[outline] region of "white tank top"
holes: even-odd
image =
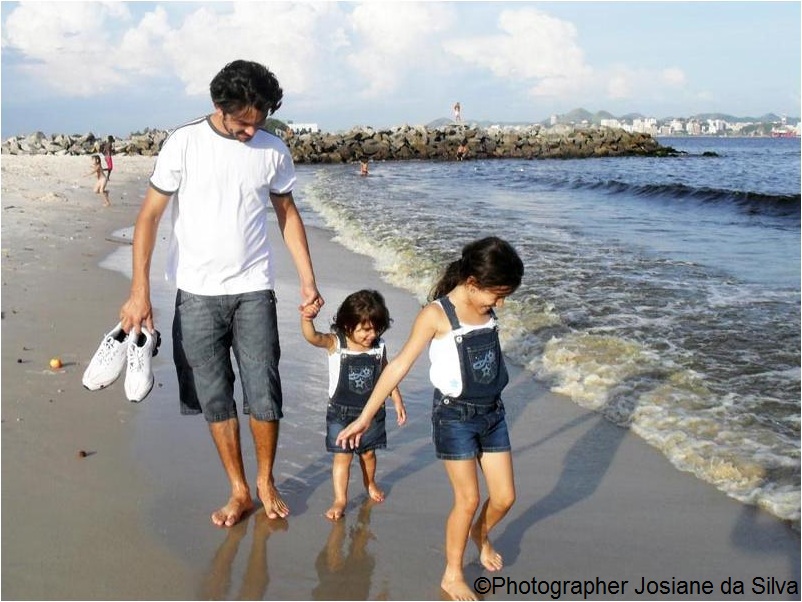
[[[338,385],[340,374],[342,355],[353,355],[366,354],[381,357],[383,357],[385,352],[385,344],[383,339],[379,339],[376,347],[366,351],[354,351],[341,347],[338,337],[335,334],[335,351],[328,355],[329,373],[329,398],[333,397]]]
[[[463,383],[455,337],[479,329],[493,327],[495,321],[491,315],[487,323],[480,325],[465,325],[461,323],[459,329],[452,330],[442,337],[432,339],[429,348],[430,369],[429,373],[431,384],[446,396],[457,397],[462,393]],[[433,301],[439,305],[439,301]]]

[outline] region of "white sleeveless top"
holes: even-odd
[[[455,339],[456,335],[462,335],[475,330],[485,328],[492,328],[495,322],[491,315],[487,323],[480,325],[465,325],[461,323],[459,329],[452,330],[442,337],[432,339],[429,348],[430,369],[429,373],[431,384],[446,396],[457,397],[462,393],[463,385],[458,353]],[[439,305],[439,301],[433,301]]]
[[[377,346],[366,351],[354,351],[341,347],[338,337],[335,334],[335,350],[328,355],[329,375],[329,389],[328,387],[329,398],[333,397],[338,385],[341,368],[341,359],[342,355],[355,355],[366,354],[381,357],[385,355],[385,344],[383,339],[379,339]]]

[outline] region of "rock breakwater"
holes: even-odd
[[[586,128],[528,126],[517,128],[483,128],[455,125],[433,128],[406,125],[384,130],[367,127],[358,127],[342,133],[321,132],[283,135],[296,163],[346,163],[366,159],[374,161],[393,160],[458,160],[460,154],[457,150],[462,146],[465,159],[517,158],[526,159],[556,159],[622,156],[672,156],[678,154],[673,148],[662,146],[648,134],[633,133],[618,129],[596,127]],[[9,138],[3,141],[0,150],[4,154],[82,155],[97,152],[101,140],[91,133],[80,135],[57,134],[50,136],[37,132],[30,135]],[[120,155],[156,155],[169,132],[162,130],[146,130],[123,139],[114,139],[114,153]]]

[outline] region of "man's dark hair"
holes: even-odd
[[[275,75],[263,65],[252,61],[236,60],[226,65],[212,80],[210,86],[211,99],[225,114],[232,114],[251,107],[256,108],[267,117],[276,111],[282,104],[283,91]]]

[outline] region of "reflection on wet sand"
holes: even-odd
[[[264,511],[257,511],[228,530],[226,538],[218,549],[212,561],[200,589],[199,595],[200,599],[217,600],[227,600],[232,586],[232,568],[240,543],[247,533],[249,523],[254,525],[251,547],[246,567],[238,593],[233,599],[244,600],[259,600],[263,599],[270,580],[268,568],[267,539],[274,531],[285,531],[288,526],[286,519],[269,519]]]
[[[315,565],[318,575],[319,583],[312,593],[313,600],[369,600],[372,578],[376,560],[367,550],[368,541],[376,538],[370,529],[370,514],[375,503],[368,496],[360,507],[355,523],[348,531],[347,553],[343,551],[346,540],[346,526],[347,518],[332,523],[330,534],[316,561]],[[385,586],[374,599],[388,599],[389,596]]]

